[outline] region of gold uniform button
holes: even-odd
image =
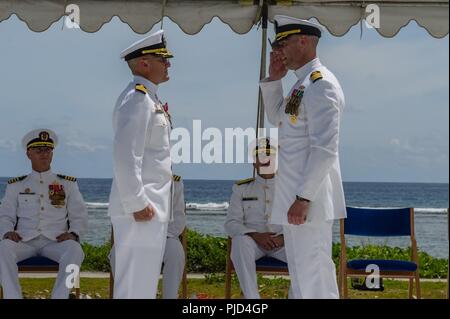
[[[42,184],[45,182],[41,181],[39,182]]]
[[[44,198],[44,195],[42,194],[39,196],[42,198]]]
[[[270,203],[270,200],[266,200],[266,203]]]
[[[43,207],[41,207],[41,211],[42,211],[46,208]]]

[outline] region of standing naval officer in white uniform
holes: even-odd
[[[231,259],[239,280],[242,291],[246,299],[259,299],[260,295],[258,290],[256,270],[256,260],[268,256],[287,262],[284,244],[283,230],[281,225],[270,225],[270,217],[273,211],[274,179],[276,168],[276,149],[264,138],[263,146],[258,145],[255,151],[255,166],[257,173],[256,177],[239,181],[233,186],[232,194],[224,227],[226,232],[232,239]]]
[[[181,176],[173,175],[173,180],[174,184],[173,191],[173,220],[169,222],[165,251],[163,259],[163,299],[178,299],[178,294],[179,286],[182,280],[185,266],[185,253],[181,242],[180,241],[180,236],[184,231],[186,224],[184,189],[184,185]]]
[[[271,223],[283,225],[287,256],[294,298],[339,298],[335,268],[332,258],[332,230],[333,220],[346,217],[345,202],[340,170],[338,149],[340,121],[345,102],[343,92],[337,79],[320,61],[315,51],[322,31],[320,25],[307,21],[284,16],[274,16],[276,37],[270,59],[269,77],[261,81],[260,85],[268,120],[279,128],[279,170],[276,178],[274,206]],[[281,79],[286,75],[288,70],[293,70],[298,80],[284,99]]]
[[[167,226],[172,210],[172,176],[170,152],[170,137],[171,125],[169,116],[165,108],[157,96],[158,85],[169,80],[168,71],[170,64],[168,59],[173,57],[166,47],[163,29],[133,44],[122,52],[121,56],[127,63],[134,77],[119,97],[114,110],[113,117],[114,142],[113,151],[113,165],[114,175],[110,198],[109,212],[114,230],[115,270],[114,299],[155,299],[167,232]]]
[[[52,299],[68,299],[70,290],[66,285],[67,276],[73,272],[66,272],[67,265],[75,265],[80,267],[85,257],[78,239],[87,229],[88,214],[85,204],[74,177],[56,174],[51,171],[51,164],[53,157],[53,150],[57,144],[57,135],[49,129],[39,129],[26,134],[22,141],[23,146],[32,165],[32,170],[31,174],[9,180],[4,197],[0,206],[0,284],[3,288],[5,299],[18,299],[23,297],[19,283],[17,262],[36,256],[46,257],[59,263],[59,272],[51,295]]]

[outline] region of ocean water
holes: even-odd
[[[419,249],[437,257],[448,258],[449,254],[448,241],[448,222],[447,207],[449,207],[449,184],[415,183],[375,183],[345,182],[344,187],[347,205],[357,207],[415,207],[415,230]],[[234,181],[224,180],[184,180],[185,190],[185,197],[187,204],[187,223],[188,227],[204,234],[226,237],[223,227],[232,187]],[[83,239],[90,243],[98,245],[108,240],[110,236],[110,222],[107,214],[108,200],[111,183],[111,179],[79,179],[79,186],[89,209],[89,232]],[[385,244],[390,246],[407,247],[410,243],[409,238],[390,237],[381,239],[351,236],[347,236],[349,245]],[[3,198],[7,178],[0,178],[0,198]],[[339,228],[336,222],[333,231],[333,240],[339,243]]]

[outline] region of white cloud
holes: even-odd
[[[342,44],[328,45],[319,52],[330,69],[339,75],[345,92],[351,89],[353,93],[359,92],[367,99],[378,99],[385,96],[400,98],[406,98],[406,102],[414,97],[420,97],[438,92],[448,92],[448,44],[434,43],[434,50],[430,50],[430,39],[418,40],[414,38],[413,40],[379,41],[372,43],[351,41],[342,41]]]
[[[71,141],[72,142],[67,142],[66,144],[69,148],[73,148],[79,151],[86,152],[94,152],[107,149],[107,147],[103,145],[91,145],[87,143]]]
[[[17,145],[15,141],[11,140],[0,139],[0,150],[5,150],[9,151],[14,152],[17,150]]]

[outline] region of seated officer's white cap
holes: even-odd
[[[173,56],[171,52],[167,48],[163,30],[160,30],[134,43],[124,50],[122,52],[120,57],[127,61],[142,56],[150,54],[167,58],[172,58]]]
[[[316,23],[305,20],[282,15],[274,15],[274,23],[276,36],[275,41],[272,42],[272,46],[276,46],[281,40],[285,39],[290,36],[295,34],[306,35],[312,35],[316,36],[320,38],[323,31],[323,27]]]
[[[53,149],[57,146],[58,140],[56,133],[49,129],[37,129],[28,133],[23,137],[22,141],[22,145],[25,150],[28,150],[32,148],[43,147],[48,147]]]
[[[263,137],[258,140],[258,144],[255,146],[253,154],[255,156],[258,154],[264,154],[267,156],[272,155],[270,154],[275,154],[276,152],[277,151],[275,146],[271,145],[270,140],[269,138]]]

